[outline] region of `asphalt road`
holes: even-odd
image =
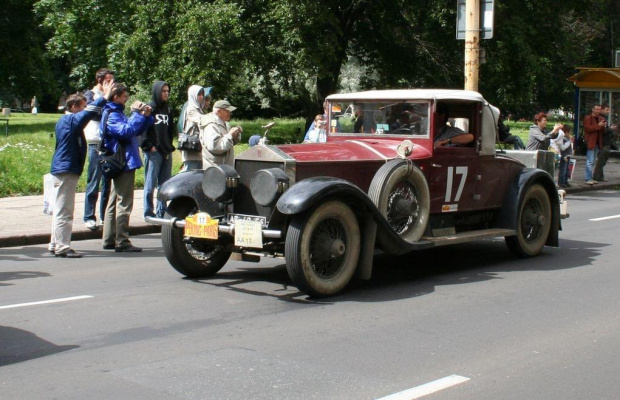
[[[158,234],[135,237],[133,243],[146,249],[142,254],[122,254],[101,250],[100,240],[75,242],[75,249],[86,254],[84,259],[66,260],[48,256],[44,245],[0,249],[0,398],[9,399],[376,399],[407,390],[399,399],[410,399],[428,392],[431,399],[612,399],[620,394],[620,268],[620,218],[591,220],[620,214],[620,191],[599,191],[569,196],[570,218],[562,222],[561,249],[546,248],[541,256],[524,260],[514,259],[500,240],[440,248],[396,258],[376,255],[373,280],[354,283],[345,294],[321,301],[311,300],[291,286],[282,260],[264,260],[257,264],[230,262],[215,279],[194,281],[184,279],[166,263]]]

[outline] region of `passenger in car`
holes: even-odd
[[[458,145],[463,145],[468,144],[474,141],[474,135],[466,132],[458,128],[447,125],[447,122],[449,118],[449,112],[448,108],[445,104],[439,103],[436,108],[433,121],[434,135],[435,135],[434,144],[435,147]]]

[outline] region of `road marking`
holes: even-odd
[[[70,301],[77,300],[85,299],[95,297],[88,295],[82,295],[84,296],[79,296],[64,298],[41,301],[9,305],[4,306],[0,306],[0,310],[2,309],[6,309],[38,305],[54,303]]]
[[[376,400],[408,400],[417,399],[450,387],[470,380],[470,378],[457,375],[451,375],[416,387],[409,389],[384,397]]]
[[[605,217],[590,219],[590,221],[598,222],[599,221],[607,220],[611,219],[620,218],[620,215],[615,215],[613,216]]]

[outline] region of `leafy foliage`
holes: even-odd
[[[463,86],[463,41],[455,40],[456,7],[453,0],[350,0],[346,2],[331,0],[157,0],[147,2],[76,0],[40,0],[34,3],[35,15],[31,13],[32,0],[8,0],[11,18],[22,25],[1,25],[9,37],[26,32],[29,50],[21,53],[19,63],[1,64],[2,90],[6,93],[30,96],[34,86],[54,86],[67,92],[90,87],[97,68],[108,66],[118,71],[118,79],[135,89],[149,87],[155,79],[164,79],[172,83],[172,103],[178,107],[185,101],[187,87],[192,84],[212,86],[214,98],[227,98],[239,107],[237,114],[245,117],[302,116],[309,118],[320,111],[323,97],[344,88],[354,89],[420,87],[445,87],[458,88]],[[522,116],[528,116],[537,110],[561,107],[571,110],[573,87],[566,81],[576,66],[611,67],[612,37],[619,37],[620,25],[611,22],[620,20],[620,3],[612,0],[567,0],[563,1],[505,0],[495,3],[494,39],[482,41],[487,61],[480,70],[480,90],[489,101]]]

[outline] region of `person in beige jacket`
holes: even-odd
[[[243,129],[239,126],[231,128],[230,124],[231,114],[236,108],[231,105],[227,100],[217,100],[213,107],[213,112],[203,116],[200,123],[203,166],[204,170],[211,166],[226,164],[234,167],[234,145],[240,141]]]

